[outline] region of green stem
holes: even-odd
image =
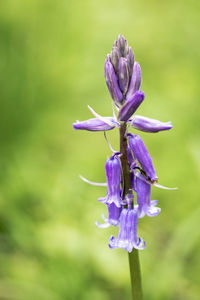
[[[128,254],[129,256],[130,278],[131,276],[132,297],[133,300],[143,300],[142,291],[141,276],[139,258],[139,251],[133,248],[132,252]],[[120,145],[121,161],[124,180],[123,198],[127,194],[131,188],[131,181],[129,167],[127,155],[127,139],[125,136],[126,128],[126,124],[124,123],[120,128]]]
[[[140,267],[139,256],[139,252],[137,249],[133,248],[132,252],[128,254],[129,256],[130,278],[131,277],[132,296],[132,299],[135,300],[142,300],[143,298],[142,291],[141,276]]]

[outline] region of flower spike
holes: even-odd
[[[103,223],[95,222],[99,228],[106,228],[110,226],[119,226],[119,231],[117,237],[112,236],[109,240],[109,245],[110,249],[121,248],[131,253],[134,248],[141,250],[145,248],[147,244],[137,235],[138,218],[142,219],[144,216],[153,217],[159,214],[162,209],[157,206],[158,200],[151,200],[151,190],[152,186],[163,189],[175,190],[177,188],[169,188],[158,184],[158,178],[150,155],[142,139],[139,135],[129,133],[130,128],[150,133],[154,133],[169,130],[173,127],[171,122],[164,122],[134,114],[144,101],[145,95],[141,89],[142,75],[140,64],[135,59],[134,54],[126,39],[120,34],[114,42],[111,53],[106,56],[104,68],[104,74],[107,86],[112,99],[112,116],[104,117],[95,112],[89,105],[88,107],[94,117],[84,121],[73,123],[74,130],[103,131],[106,140],[113,155],[105,162],[106,183],[101,183],[90,181],[80,175],[80,178],[88,184],[107,187],[107,191],[106,196],[97,199],[106,205],[108,216],[102,215]],[[119,129],[120,135],[120,152],[114,150],[107,138],[106,132],[115,128]],[[134,274],[139,274],[139,269],[136,261]]]

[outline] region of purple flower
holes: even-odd
[[[118,207],[113,203],[109,204],[107,204],[108,214],[108,219],[106,219],[104,214],[102,215],[102,219],[103,219],[105,223],[103,224],[98,223],[100,222],[96,222],[96,225],[101,228],[106,228],[110,226],[110,225],[117,226],[119,224],[119,220],[122,209],[122,207]]]
[[[134,117],[132,121],[131,120],[131,125],[136,129],[140,130],[141,131],[153,133],[159,132],[160,131],[169,130],[174,127],[173,126],[171,123],[172,122],[162,122],[158,120],[153,119],[137,115],[134,115]]]
[[[119,121],[127,121],[137,109],[144,99],[145,96],[143,92],[141,91],[136,91],[130,99],[126,101],[122,107],[120,108],[118,118]]]
[[[129,82],[129,69],[127,59],[123,57],[121,57],[119,61],[118,74],[119,82],[119,86],[123,94],[125,94],[128,88]]]
[[[109,117],[104,117],[105,123],[104,121],[97,118],[88,119],[88,120],[80,122],[78,121],[75,123],[73,123],[73,126],[75,130],[80,130],[97,131],[105,131],[110,130],[116,127],[116,123],[113,118]]]
[[[126,96],[126,100],[129,100],[134,94],[134,93],[140,89],[141,81],[141,70],[140,66],[138,62],[135,62],[133,66],[132,76],[131,77],[129,86]]]
[[[107,55],[107,57],[105,63],[105,77],[107,85],[108,88],[111,96],[117,106],[119,106],[121,103],[123,99],[123,97],[122,93],[119,88],[118,84],[118,80],[114,70],[114,68],[110,60],[110,55]]]
[[[115,154],[111,156],[111,158],[107,160],[105,166],[107,182],[107,194],[105,198],[100,198],[99,201],[101,201],[104,203],[109,205],[113,203],[118,207],[120,208],[122,203],[120,189],[120,176],[121,168],[119,160],[117,157],[116,152]]]
[[[160,208],[154,206],[159,202],[156,200],[151,201],[151,184],[148,184],[145,179],[145,177],[141,175],[140,177],[136,177],[136,191],[137,195],[138,211],[138,217],[141,218],[145,216],[143,215],[148,215],[149,217],[153,217],[159,214],[161,210]]]
[[[144,143],[139,135],[128,134],[129,145],[130,147],[133,152],[135,158],[140,164],[142,168],[146,174],[147,178],[151,180],[153,182],[157,180],[158,178],[156,174],[155,169],[153,165],[152,160],[148,151]]]
[[[130,253],[131,252],[133,248],[142,250],[146,247],[146,243],[140,238],[138,238],[137,233],[137,227],[138,221],[137,210],[135,209],[123,209],[120,218],[120,223],[119,225],[120,227],[117,239],[113,236],[109,239],[109,247],[112,249],[116,248],[120,248],[124,249]]]

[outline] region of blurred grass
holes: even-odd
[[[147,241],[147,247],[140,255],[141,259],[145,299],[199,299],[200,288],[199,269],[200,258],[198,249],[200,245],[199,223],[200,135],[199,100],[200,96],[199,75],[200,54],[199,50],[200,2],[196,0],[176,1],[105,1],[87,0],[83,1],[21,0],[0,1],[0,152],[0,299],[40,300],[83,299],[129,299],[130,295],[127,255],[123,250],[111,251],[107,246],[109,235],[118,233],[115,229],[99,230],[94,225],[106,208],[95,200],[106,193],[105,189],[90,187],[79,180],[78,173],[96,181],[105,181],[104,166],[105,160],[110,153],[102,134],[73,131],[71,123],[77,119],[82,120],[91,117],[87,104],[103,115],[111,114],[111,102],[104,78],[104,60],[118,34],[123,33],[133,48],[137,59],[141,64],[143,75],[143,89],[146,95],[145,103],[139,108],[138,113],[165,121],[172,120],[175,127],[172,131],[153,135],[141,134],[153,158],[161,184],[180,187],[176,192],[153,189],[153,198],[158,199],[163,212],[157,218],[140,220],[139,233]],[[114,147],[118,148],[118,133],[109,132],[108,136]]]

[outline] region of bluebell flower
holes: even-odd
[[[111,158],[106,161],[105,167],[107,182],[107,194],[105,198],[100,198],[99,201],[101,201],[104,203],[109,205],[113,203],[118,207],[120,208],[122,203],[120,187],[120,183],[121,175],[120,177],[121,168],[119,159],[117,156],[117,154],[115,154],[111,156]]]
[[[146,247],[146,243],[141,239],[143,238],[138,238],[137,233],[138,218],[137,214],[137,210],[133,209],[123,209],[120,218],[120,222],[119,227],[120,227],[118,235],[116,239],[113,235],[109,240],[109,247],[112,249],[116,248],[120,248],[124,249],[129,252],[133,252],[132,251],[133,248],[141,250],[145,248]]]

